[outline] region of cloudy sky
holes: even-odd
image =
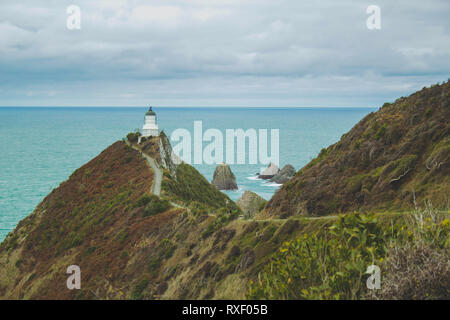
[[[450,73],[450,0],[382,0],[360,1],[334,0],[312,1],[286,0],[99,0],[1,0],[0,5],[0,106],[136,106],[150,104],[161,106],[259,106],[328,107],[375,107],[428,85],[448,80]],[[381,9],[381,30],[369,30],[366,25],[368,5],[378,5]],[[67,29],[67,8],[71,4],[81,8],[81,30]]]

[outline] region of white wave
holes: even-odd
[[[282,184],[272,183],[265,183],[262,185],[270,187],[278,187],[282,186]]]
[[[258,176],[251,176],[246,178],[249,180],[263,180],[259,178],[258,177]]]

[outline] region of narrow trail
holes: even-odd
[[[153,188],[153,192],[151,192],[155,195],[160,196],[161,192],[161,188],[162,178],[163,174],[162,171],[156,163],[154,159],[147,155],[143,153],[142,154],[143,156],[147,161],[153,170],[154,171]]]
[[[154,173],[153,183],[152,194],[159,196],[160,196],[161,192],[161,186],[163,174],[161,169],[159,167],[154,159],[141,151],[140,149],[132,145],[127,141],[125,143],[140,153],[147,161],[152,169]]]
[[[241,216],[238,220],[238,221],[246,223],[251,222],[257,222],[261,223],[266,222],[276,222],[280,223],[285,222],[289,219],[272,218],[260,219],[243,219]],[[295,218],[297,220],[321,220],[336,219],[339,217],[336,215],[330,215],[328,216],[309,217],[305,217]]]
[[[144,153],[138,148],[132,145],[127,141],[126,140],[126,144],[133,148],[133,149],[137,151],[145,158],[152,169],[154,173],[153,183],[152,188],[152,194],[153,194],[159,197],[161,196],[161,188],[163,173],[161,169],[154,159],[148,155]],[[190,210],[186,207],[181,205],[174,202],[170,201],[170,204],[175,207]]]

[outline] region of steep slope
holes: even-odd
[[[91,161],[73,173],[71,177],[54,190],[39,204],[31,215],[19,223],[16,229],[0,244],[0,298],[15,299],[121,299],[202,297],[213,294],[219,278],[211,278],[215,274],[222,279],[246,268],[236,269],[240,254],[225,264],[220,265],[224,252],[232,246],[228,241],[238,232],[234,229],[227,231],[227,225],[240,213],[235,204],[208,182],[193,168],[186,164],[178,165],[176,178],[170,175],[170,165],[164,171],[175,185],[180,182],[184,193],[177,198],[179,205],[171,205],[170,198],[151,195],[153,176],[152,170],[140,152],[122,142],[116,142]],[[66,270],[69,265],[79,265],[82,276],[82,290],[69,290],[66,285],[67,276]],[[185,186],[195,186],[195,193],[190,196]],[[152,152],[147,153],[159,160],[157,148]],[[198,194],[211,195],[206,203]],[[245,285],[235,288],[245,294]],[[229,281],[237,281],[232,276]]]
[[[76,264],[80,261],[86,261],[82,270],[84,279],[88,282],[97,275],[104,273],[101,277],[113,277],[119,274],[127,261],[118,259],[119,255],[129,247],[123,240],[138,235],[132,231],[146,223],[139,216],[141,208],[134,206],[138,199],[150,191],[152,183],[152,173],[146,163],[136,151],[121,142],[116,142],[91,161],[73,173],[70,178],[53,191],[39,204],[31,215],[19,223],[15,230],[2,243],[0,249],[0,264],[2,270],[9,270],[13,273],[2,272],[0,280],[0,294],[13,298],[28,298],[37,296],[44,298],[68,298],[72,296],[70,291],[62,290],[65,286],[65,270],[58,270],[58,266]]]
[[[357,124],[335,144],[322,150],[317,158],[296,173],[294,177],[281,188],[268,203],[261,217],[284,217],[296,215],[324,215],[339,212],[394,209],[407,210],[414,207],[414,201],[421,206],[428,199],[437,207],[446,209],[449,205],[450,183],[449,177],[450,131],[449,121],[450,117],[450,82],[440,85],[435,85],[413,94],[407,98],[401,98],[391,104],[387,103],[376,112],[368,115]]]

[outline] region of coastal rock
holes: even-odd
[[[249,218],[254,216],[267,201],[254,192],[247,190],[246,190],[239,200],[236,203],[241,209],[244,214],[244,218]]]
[[[168,138],[162,130],[159,136],[160,137],[159,141],[159,145],[161,164],[162,166],[176,176],[176,174],[177,166],[182,163],[182,161],[173,151],[170,142]]]
[[[223,163],[217,166],[215,170],[212,183],[217,189],[222,190],[234,190],[238,189],[237,182],[236,184],[236,179],[230,168],[227,164]]]
[[[292,165],[288,164],[284,166],[281,171],[280,171],[270,180],[272,181],[279,184],[283,184],[292,178],[295,173],[295,169]]]
[[[270,179],[274,177],[280,170],[278,166],[272,163],[270,163],[268,167],[258,176],[261,179]]]

